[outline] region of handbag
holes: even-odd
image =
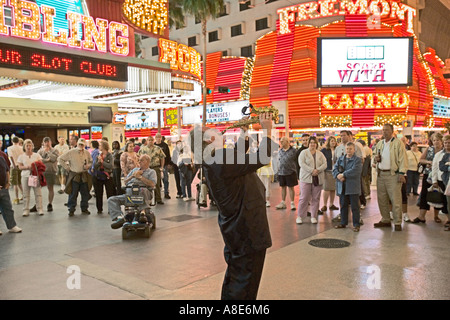
[[[419,174],[423,173],[424,169],[424,165],[420,163],[418,165],[417,171]]]
[[[30,176],[28,178],[28,186],[31,187],[38,187],[39,185],[39,181],[38,176],[31,175],[31,169],[30,172]],[[35,167],[37,173],[37,171],[36,165],[37,164],[33,163]]]
[[[319,184],[319,176],[312,176],[312,183],[314,186],[318,186]],[[314,169],[316,169],[316,161],[315,157],[313,157],[314,159]]]
[[[37,187],[39,186],[38,177],[36,176],[30,175],[28,178],[28,186],[31,187]]]
[[[440,192],[440,189],[436,189],[432,187],[431,186],[428,190],[426,198],[426,201],[430,203],[437,204],[443,204],[444,202],[443,195],[444,197],[443,193]]]

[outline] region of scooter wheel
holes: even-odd
[[[147,238],[151,237],[150,236],[150,228],[148,227],[147,226],[144,230],[144,236]]]
[[[128,231],[124,228],[122,228],[122,239],[124,240],[128,238]]]

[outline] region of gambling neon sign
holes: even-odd
[[[86,50],[104,52],[109,52],[116,55],[127,56],[129,53],[129,30],[127,25],[117,22],[98,18],[94,21],[92,17],[83,15],[79,13],[67,12],[66,19],[69,27],[68,31],[60,30],[56,33],[54,23],[54,18],[56,15],[56,9],[50,6],[44,5],[39,6],[35,3],[22,0],[8,0],[0,0],[0,35],[16,37],[34,40],[41,40],[48,43]],[[12,21],[11,25],[5,24],[5,7],[12,8]],[[82,27],[83,39],[80,39],[79,30],[80,24]],[[41,25],[44,27],[41,33]]]
[[[12,45],[4,43],[0,43],[0,67],[41,72],[52,73],[101,79],[120,81],[128,81],[127,64],[118,62],[75,55],[25,47]]]
[[[367,0],[318,0],[299,4],[283,8],[277,10],[280,22],[280,34],[286,34],[292,32],[290,22],[301,21],[312,19],[350,14],[351,15],[357,14],[374,15],[381,17],[385,17],[396,18],[402,21],[406,19],[407,25],[407,32],[413,33],[413,19],[416,15],[416,9],[402,3],[396,1],[378,0],[371,1]]]

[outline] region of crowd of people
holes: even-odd
[[[103,205],[104,193],[107,199],[123,194],[124,179],[130,176],[137,178],[142,176],[142,172],[137,170],[147,165],[154,172],[156,177],[154,183],[149,183],[155,190],[156,204],[164,205],[163,199],[171,199],[169,192],[169,173],[174,173],[177,190],[176,197],[187,201],[195,200],[192,196],[191,186],[194,175],[194,167],[187,149],[180,140],[172,152],[160,133],[150,137],[137,144],[133,138],[129,139],[122,149],[118,141],[112,141],[111,146],[106,137],[99,141],[93,140],[89,143],[84,139],[74,135],[70,136],[68,145],[64,137],[59,137],[57,145],[53,146],[50,138],[45,136],[39,149],[35,148],[33,141],[29,139],[24,140],[16,136],[12,138],[12,145],[7,148],[7,153],[0,151],[0,209],[10,232],[21,232],[14,219],[14,211],[12,205],[19,205],[23,199],[23,216],[29,216],[31,212],[35,212],[39,215],[44,215],[44,200],[42,196],[42,188],[48,188],[47,212],[53,211],[53,203],[56,187],[58,194],[68,194],[67,208],[69,217],[74,216],[79,194],[81,198],[80,204],[81,214],[90,214],[88,201],[95,195],[97,213],[101,215],[104,211]],[[14,189],[14,198],[11,202],[9,191],[11,185]],[[30,200],[31,192],[34,194],[35,205],[31,204]]]
[[[372,142],[371,147],[362,140],[355,140],[350,130],[341,130],[339,139],[330,135],[322,146],[314,135],[303,134],[301,147],[294,148],[287,137],[280,138],[280,148],[274,153],[271,163],[259,169],[257,173],[266,188],[266,207],[271,207],[271,183],[275,177],[280,186],[281,202],[274,207],[278,210],[287,209],[286,199],[289,194],[290,205],[289,209],[297,212],[296,224],[302,224],[308,215],[312,224],[317,224],[322,214],[333,211],[340,211],[333,221],[338,222],[337,229],[344,228],[349,224],[349,214],[351,210],[353,230],[357,233],[364,223],[361,214],[371,196],[370,184],[376,185],[377,198],[381,219],[373,226],[377,228],[389,227],[393,224],[396,231],[402,231],[402,222],[425,223],[426,212],[433,209],[435,223],[441,223],[438,213],[448,213],[450,192],[445,192],[449,181],[450,159],[450,135],[434,134],[429,138],[429,146],[421,153],[416,142],[397,138],[391,125],[387,124],[383,126],[382,138]],[[88,201],[92,198],[91,191],[95,194],[97,214],[103,214],[104,192],[107,199],[123,194],[123,180],[141,166],[140,160],[144,155],[150,169],[155,170],[155,199],[157,204],[163,205],[165,200],[170,199],[169,188],[170,174],[174,174],[177,193],[175,197],[187,201],[193,201],[192,184],[198,167],[194,165],[190,150],[181,139],[172,147],[159,133],[139,141],[129,138],[123,148],[117,140],[110,144],[106,138],[88,143],[85,139],[71,136],[67,145],[65,137],[59,137],[55,147],[49,137],[44,138],[38,152],[31,140],[14,137],[6,155],[1,151],[0,164],[0,210],[10,232],[21,232],[14,220],[13,205],[18,205],[23,199],[23,216],[28,216],[32,211],[44,216],[44,201],[41,188],[48,187],[47,212],[52,211],[56,188],[58,193],[68,195],[67,207],[69,216],[73,216],[76,210],[78,195],[81,196],[80,208],[82,214],[90,214]],[[419,215],[413,219],[409,217],[407,201],[409,195],[418,196]],[[254,140],[248,153],[259,147]],[[14,189],[12,202],[8,190],[11,185]],[[30,201],[31,190],[36,201],[33,207]],[[297,203],[295,191],[297,185],[300,193]],[[200,205],[206,205],[206,199],[202,197]],[[422,186],[419,193],[420,176],[422,176]],[[448,218],[444,229],[449,230]],[[340,203],[337,207],[336,195]]]
[[[348,224],[349,207],[351,209],[353,229],[356,233],[364,223],[361,217],[361,210],[366,208],[367,200],[371,199],[370,185],[375,184],[381,220],[374,224],[374,228],[392,227],[392,223],[396,231],[402,231],[402,222],[425,223],[425,215],[433,206],[435,223],[441,223],[438,213],[448,214],[450,188],[446,191],[449,179],[450,159],[450,135],[434,134],[429,138],[429,146],[421,153],[416,142],[409,142],[405,137],[397,138],[392,125],[384,124],[382,131],[382,138],[374,140],[370,147],[362,140],[354,140],[351,130],[340,131],[340,145],[334,136],[329,136],[321,148],[317,138],[306,133],[302,135],[302,145],[298,149],[291,145],[286,137],[280,139],[280,149],[277,156],[276,168],[282,201],[275,208],[279,210],[286,209],[286,189],[288,188],[291,202],[290,209],[297,212],[296,224],[301,224],[308,215],[312,224],[318,223],[318,216],[328,211],[338,210],[334,202],[336,194],[339,198],[339,214],[331,220],[338,223],[337,229],[345,228]],[[420,212],[418,217],[411,219],[408,214],[408,199],[409,195],[416,196]],[[295,205],[295,194],[294,189],[298,184],[300,193],[297,209]],[[419,183],[422,175],[422,187],[419,194]],[[449,218],[444,229],[449,231]],[[323,206],[319,207],[322,200]]]

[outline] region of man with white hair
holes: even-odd
[[[127,176],[124,181],[127,186],[131,186],[136,185],[144,187],[148,187],[155,188],[157,181],[157,175],[155,170],[150,168],[151,159],[148,155],[144,154],[139,157],[139,167],[134,168]],[[111,228],[116,229],[122,227],[125,222],[125,217],[122,212],[121,207],[126,202],[127,194],[122,194],[108,198],[108,210],[111,218],[114,222],[112,223]],[[139,209],[142,210],[149,206],[145,203]],[[150,200],[145,198],[146,202]],[[146,193],[144,191],[144,198]]]

